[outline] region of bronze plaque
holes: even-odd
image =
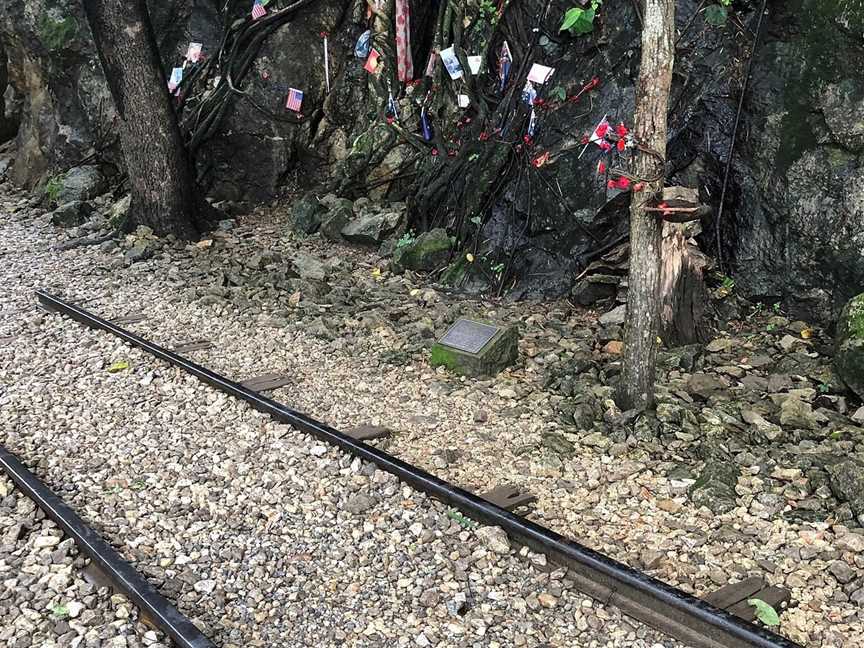
[[[449,329],[440,341],[440,344],[468,353],[475,354],[479,353],[499,331],[499,327],[461,318]]]

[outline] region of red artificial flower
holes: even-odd
[[[394,118],[391,116],[387,116],[386,119],[388,125],[392,125],[394,122]]]
[[[582,138],[581,143],[583,144],[587,144],[589,143],[590,139],[588,135],[584,135]]]
[[[599,125],[595,131],[597,136],[602,138],[607,134],[609,127],[608,123],[604,122]]]
[[[595,76],[589,82],[585,87],[585,88],[589,90],[595,88],[598,84],[599,86],[600,81],[599,77]]]
[[[321,31],[318,35],[322,38],[327,38],[329,35],[330,34],[326,31]]]
[[[606,171],[606,165],[602,160],[598,163],[597,167],[597,171],[598,175],[603,175]]]
[[[629,132],[629,131],[622,121],[616,128],[616,133],[621,137],[625,137]]]
[[[433,148],[430,153],[434,156],[436,156],[440,153],[439,152],[437,148]]]
[[[614,180],[610,179],[607,183],[607,187],[611,189],[627,190],[630,185],[630,180],[627,178],[622,176]]]
[[[619,139],[616,146],[617,146],[618,151],[624,151],[626,146],[625,140],[623,139]]]
[[[610,143],[604,140],[600,140],[602,141],[598,142],[598,146],[605,152],[606,152],[610,151],[612,147]]]
[[[479,135],[479,140],[481,141],[485,141],[489,139],[489,135],[486,131],[482,131]]]
[[[547,151],[533,160],[532,159],[532,164],[535,168],[539,168],[549,161],[550,153]]]
[[[533,104],[536,106],[541,107],[545,105],[545,100],[538,97],[534,99]]]
[[[523,141],[527,144],[531,144],[532,139],[530,135],[526,134],[523,137]]]
[[[470,117],[465,117],[465,122],[466,124],[470,124],[472,120],[471,119]]]
[[[640,183],[636,183],[633,187],[633,192],[638,192],[643,190],[645,186],[643,182],[638,182]]]
[[[454,157],[457,155],[457,151],[453,150],[448,150],[448,157]]]

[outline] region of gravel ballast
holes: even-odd
[[[511,546],[499,529],[482,529],[384,473],[269,418],[105,334],[36,310],[32,290],[45,286],[108,316],[146,312],[148,321],[128,326],[166,345],[205,337],[217,344],[214,350],[195,352],[198,359],[239,379],[284,366],[290,353],[299,381],[317,375],[319,408],[369,390],[370,383],[345,390],[336,375],[328,376],[335,348],[315,338],[289,339],[270,330],[258,337],[249,320],[186,300],[178,270],[167,255],[119,271],[116,256],[93,247],[58,254],[47,247],[57,237],[42,219],[0,220],[3,296],[0,305],[0,407],[3,411],[0,438],[220,646],[597,646],[671,647],[679,644],[576,592],[563,570],[552,570],[543,557]],[[69,645],[102,646],[137,645],[134,631],[121,642],[116,636]]]

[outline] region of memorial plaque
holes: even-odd
[[[464,319],[460,319],[449,329],[439,342],[444,345],[468,353],[477,354],[488,344],[500,329],[494,326]]]

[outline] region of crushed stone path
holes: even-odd
[[[382,472],[272,420],[100,332],[36,310],[32,290],[41,287],[56,290],[71,300],[91,299],[92,309],[113,307],[116,315],[145,310],[150,328],[174,338],[209,337],[226,350],[244,335],[243,319],[229,320],[185,300],[170,257],[122,273],[97,247],[58,253],[50,248],[59,236],[50,226],[20,207],[0,217],[0,279],[4,287],[0,304],[0,438],[220,646],[551,646],[671,648],[679,644],[575,591],[564,570],[549,567],[542,556],[512,548],[498,529],[481,529]],[[76,635],[67,645],[96,646],[138,645],[133,634],[90,641],[70,624]],[[121,360],[130,368],[113,373],[107,369]],[[25,199],[6,196],[7,206]]]

